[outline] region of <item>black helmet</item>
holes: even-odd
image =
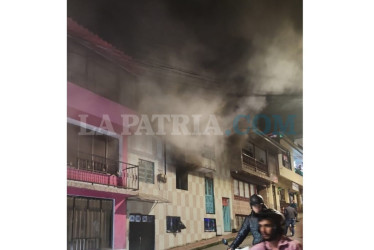
[[[250,199],[250,206],[261,204],[264,204],[264,201],[261,195],[259,195],[255,194],[251,196]]]
[[[273,209],[268,209],[264,211],[259,213],[258,216],[258,221],[260,221],[264,219],[268,219],[272,221],[273,225],[273,237],[277,236],[282,235],[284,234],[285,226],[285,216],[278,211]]]

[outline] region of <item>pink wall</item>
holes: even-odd
[[[86,89],[80,87],[68,81],[67,86],[67,117],[80,121],[79,115],[88,115],[86,123],[94,126],[99,127],[102,120],[103,114],[109,115],[114,130],[117,134],[121,134],[123,129],[123,124],[121,115],[126,114],[135,114],[133,111],[119,104],[98,95]],[[75,195],[111,199],[115,199],[114,231],[114,249],[124,249],[126,246],[126,199],[128,196],[122,194],[118,194],[107,192],[102,192],[91,190],[69,187],[68,188],[68,195]],[[122,146],[122,161],[127,163],[127,137],[123,135]]]
[[[80,121],[79,115],[88,115],[86,122],[91,125],[98,127],[100,126],[102,119],[104,114],[109,116],[112,125],[114,130],[117,134],[121,134],[123,130],[123,123],[121,115],[128,114],[135,114],[135,112],[125,107],[106,98],[100,96],[86,89],[80,87],[68,81],[67,86],[67,117]],[[123,135],[122,154],[122,161],[127,163],[127,137]]]
[[[72,187],[67,187],[67,195],[80,196],[91,197],[107,199],[113,199],[114,201],[114,249],[126,249],[126,234],[127,236],[126,229],[127,231],[126,224],[126,199],[128,196],[121,194],[106,192],[97,191],[78,188]]]

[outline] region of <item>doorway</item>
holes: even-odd
[[[130,219],[129,236],[129,249],[134,250],[150,250],[155,249],[155,217],[152,215],[130,214],[129,221]]]
[[[230,211],[230,207],[229,198],[222,198],[223,213],[224,231],[227,232],[231,232],[231,222]]]

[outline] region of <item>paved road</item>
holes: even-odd
[[[301,243],[303,243],[303,229],[302,231],[303,226],[303,222],[302,215],[301,215],[300,221],[296,223],[295,228],[295,235],[296,236],[292,237],[291,236],[290,230],[288,230],[288,234],[287,236],[299,241]],[[252,244],[253,237],[252,236],[248,236],[243,242],[241,245],[242,247],[245,246],[251,246]],[[220,245],[213,246],[211,247],[205,249],[207,250],[227,250],[227,246],[220,244]],[[231,242],[228,243],[231,244]]]

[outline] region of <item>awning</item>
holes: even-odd
[[[167,199],[163,197],[158,195],[154,195],[150,194],[141,193],[135,196],[129,197],[128,200],[133,201],[153,202],[164,203],[169,203],[171,202]]]

